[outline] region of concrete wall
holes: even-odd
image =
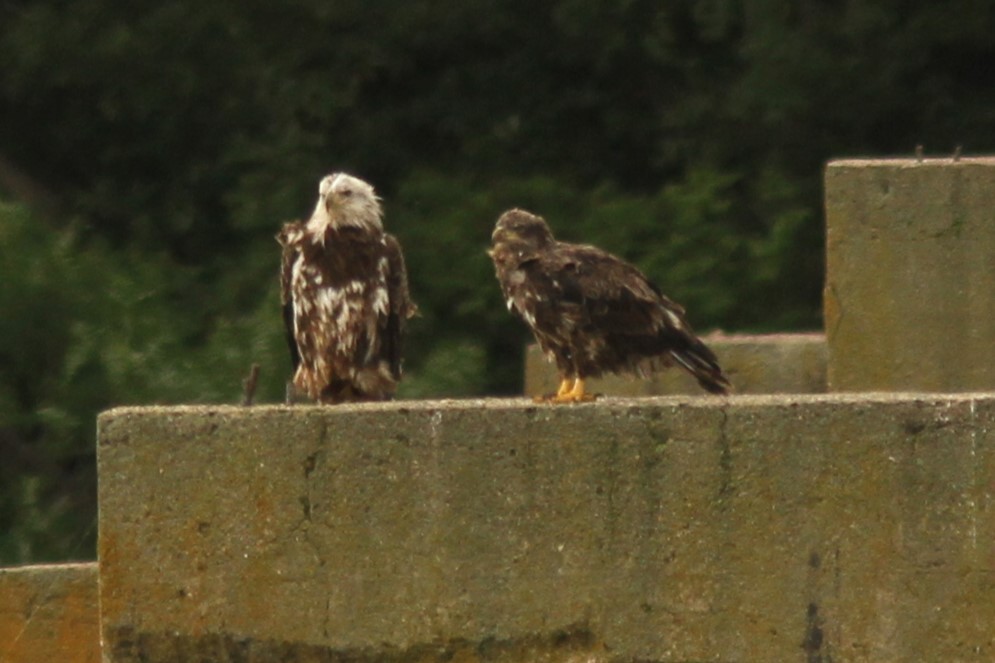
[[[349,407],[145,408],[113,410],[99,418],[100,566],[105,655],[109,661],[266,661],[989,661],[995,659],[995,439],[995,395],[926,396],[846,395],[612,399],[579,406],[535,406],[524,399],[376,404]]]
[[[995,362],[989,360],[995,338],[995,158],[930,159],[920,162],[910,159],[833,161],[826,169],[827,274],[825,292],[825,323],[829,346],[829,386],[831,391],[891,390],[962,391],[995,389]]]
[[[101,659],[99,640],[99,620],[96,563],[84,563],[0,568],[0,663],[98,663]]]
[[[822,393],[826,391],[827,346],[824,334],[808,333],[803,334],[731,335],[712,335],[705,338],[706,342],[717,355],[736,392],[741,394],[782,393]],[[702,390],[695,380],[677,366],[643,379],[627,376],[608,375],[589,382],[591,392],[614,396],[642,396],[688,394],[702,394]],[[537,345],[529,345],[526,354],[525,381],[524,393],[531,396],[554,393],[558,387],[559,379],[555,366],[548,361]]]

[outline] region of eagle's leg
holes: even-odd
[[[556,394],[556,397],[562,397],[571,391],[573,388],[576,380],[574,378],[566,377],[561,381],[561,383]]]
[[[556,393],[552,394],[538,395],[533,398],[533,401],[537,403],[558,402],[558,399],[563,397],[572,390],[575,380],[569,377],[563,377]]]
[[[550,400],[554,403],[567,403],[588,402],[596,400],[596,395],[585,392],[585,379],[578,376],[573,383],[572,387],[565,393],[559,393]]]
[[[573,387],[567,395],[573,402],[587,402],[596,400],[597,396],[594,394],[587,393],[585,389],[585,379],[578,377],[575,382]]]

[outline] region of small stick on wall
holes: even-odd
[[[243,396],[242,405],[247,406],[252,406],[255,395],[260,369],[260,365],[255,363],[251,365],[248,377],[243,380]]]

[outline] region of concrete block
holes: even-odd
[[[845,160],[828,163],[825,174],[827,241],[827,270],[824,301],[829,353],[828,385],[831,391],[889,390],[954,392],[995,389],[995,362],[985,360],[995,345],[995,197],[995,158],[969,158],[955,162],[950,159]]]
[[[99,639],[99,624],[97,567],[95,563],[46,565],[0,568],[0,660],[4,663],[99,663],[101,659]]]
[[[816,333],[798,334],[734,335],[712,334],[704,339],[718,357],[723,368],[729,376],[736,393],[822,393],[826,391],[826,374],[827,352],[825,335]],[[704,393],[698,383],[679,367],[673,367],[643,379],[631,376],[609,375],[589,381],[590,391],[612,396],[648,396]],[[550,363],[537,345],[533,344],[527,348],[524,393],[531,396],[554,393],[560,383],[555,364]]]
[[[995,395],[817,395],[618,399],[567,407],[537,406],[524,399],[411,402],[334,407],[189,407],[116,409],[99,416],[99,557],[104,655],[108,661],[555,661],[989,661],[995,659]]]

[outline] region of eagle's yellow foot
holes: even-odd
[[[556,404],[571,403],[590,402],[596,400],[597,396],[586,392],[583,378],[577,378],[572,384],[569,389],[564,390],[564,386],[570,381],[565,380],[557,394],[548,401]]]
[[[533,397],[533,402],[538,403],[560,402],[556,399],[559,399],[570,393],[574,386],[575,380],[568,378],[564,378],[561,382],[556,393],[554,394],[546,394],[538,395]]]

